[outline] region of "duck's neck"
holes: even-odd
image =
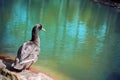
[[[31,41],[32,41],[38,45],[39,47],[40,43],[40,39],[38,33],[39,32],[32,32],[32,36]]]

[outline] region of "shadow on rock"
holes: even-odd
[[[7,67],[5,68],[11,71],[15,71],[14,70],[11,66],[11,65],[14,61],[14,59],[8,56],[0,56],[0,58],[2,61],[2,63]]]

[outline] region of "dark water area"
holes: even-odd
[[[22,43],[28,40],[30,40],[31,36],[31,30],[35,23],[41,23],[44,27],[46,29],[46,33],[41,31],[39,35],[41,39],[41,52],[39,58],[39,59],[36,64],[34,64],[37,68],[41,69],[46,70],[55,76],[56,76],[61,80],[120,80],[120,25],[120,11],[114,8],[94,3],[92,0],[0,0],[0,51],[1,55],[3,54],[12,56],[16,56],[17,54],[17,50]]]

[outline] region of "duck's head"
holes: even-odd
[[[46,31],[42,26],[41,24],[37,24],[33,27],[32,32],[39,32],[41,30]]]

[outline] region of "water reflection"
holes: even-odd
[[[40,68],[44,67],[45,71],[46,69],[53,70],[51,73],[55,71],[59,73],[58,75],[63,74],[64,72],[65,75],[60,76],[60,80],[106,80],[107,77],[108,79],[109,74],[113,72],[118,70],[119,72],[119,62],[120,56],[119,58],[120,45],[119,47],[120,42],[119,33],[120,33],[119,22],[120,16],[118,11],[112,8],[110,8],[106,6],[96,4],[89,0],[57,0],[53,1],[47,0],[31,0],[19,1],[13,0],[10,2],[4,1],[6,0],[1,0],[0,3],[0,17],[1,15],[0,22],[1,26],[0,27],[0,51],[12,56],[16,54],[18,47],[25,41],[29,40],[31,37],[31,30],[34,24],[41,22],[40,23],[45,27],[47,31],[46,33],[40,32],[41,42],[41,54],[39,59],[36,65]]]

